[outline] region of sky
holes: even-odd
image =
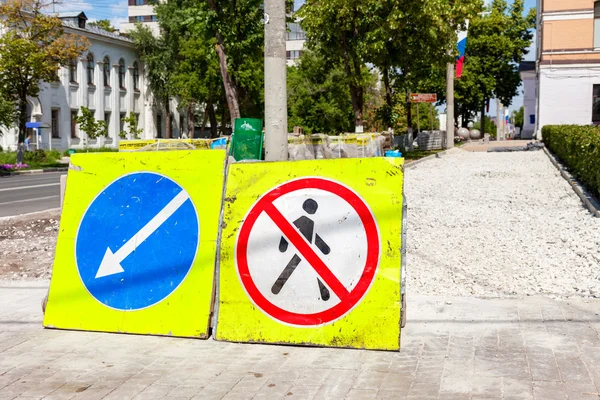
[[[57,7],[56,11],[84,11],[90,20],[109,19],[114,27],[119,28],[121,22],[127,22],[128,18],[127,11],[128,5],[128,0],[64,0],[63,4]],[[523,95],[520,89],[519,94],[513,101],[511,109],[519,109],[523,102]],[[532,61],[535,59],[535,38],[530,51],[525,60]],[[525,0],[525,4],[527,9],[535,7],[537,0]],[[296,8],[303,4],[305,0],[295,0]],[[495,103],[490,104],[490,111],[495,110]],[[492,0],[486,0],[486,3],[490,3]]]

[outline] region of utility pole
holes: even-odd
[[[450,149],[454,147],[454,82],[455,72],[454,67],[454,63],[447,63],[447,80],[446,97],[447,109],[446,144],[446,149]]]
[[[285,0],[265,0],[264,4],[265,12],[265,61],[264,65],[265,79],[265,147],[266,161],[288,161],[287,90],[286,41],[286,13]]]

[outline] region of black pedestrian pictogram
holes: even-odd
[[[297,254],[294,255],[280,275],[272,287],[271,292],[276,295],[279,294],[283,287],[302,260]],[[303,216],[293,222],[303,236],[307,239],[310,244],[313,244],[314,224],[313,220],[306,216]],[[315,244],[320,251],[326,256],[330,253],[331,249],[318,234],[314,234]],[[318,208],[318,203],[312,199],[308,199],[303,203],[303,208],[309,215],[314,215]],[[322,300],[326,301],[330,299],[330,293],[328,289],[318,277],[317,280]],[[284,254],[287,251],[289,244],[287,240],[282,235],[279,246],[279,251]]]

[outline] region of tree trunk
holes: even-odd
[[[165,104],[165,118],[166,126],[165,130],[167,139],[171,139],[172,137],[172,131],[171,116],[171,112],[170,108],[169,99],[166,99]]]
[[[21,164],[24,163],[24,142],[26,134],[27,110],[27,97],[26,93],[22,93],[19,100],[19,127],[17,154],[17,163]]]
[[[353,110],[355,117],[355,132],[362,132],[363,126],[363,121],[361,97],[360,89],[356,83],[354,73],[353,75],[352,66],[350,62],[350,57],[347,50],[345,37],[343,34],[341,43],[343,50],[344,68],[348,78],[350,81],[350,87],[351,99]]]
[[[228,107],[230,112],[231,125],[233,128],[235,119],[241,117],[239,103],[239,98],[237,86],[228,71],[227,64],[227,55],[221,34],[218,31],[215,36],[217,41],[216,50],[219,60],[220,68]],[[213,12],[219,14],[219,10],[216,5],[214,0],[208,0],[209,6]],[[225,125],[224,120],[221,124]]]
[[[216,113],[215,115],[214,105],[210,102],[207,106],[207,113],[210,121],[211,127],[211,137],[214,138],[218,137],[217,124]]]
[[[187,122],[187,126],[188,138],[193,139],[195,135],[195,116],[193,104],[194,103],[190,102],[187,107],[187,114],[188,118]]]
[[[413,131],[412,130],[412,122],[413,124],[412,117],[412,104],[409,90],[407,90],[406,99],[407,120],[407,124],[409,132]],[[412,143],[409,144],[412,146]]]
[[[486,98],[484,97],[483,99],[481,111],[481,138],[484,138],[485,134],[485,118],[486,102]]]
[[[226,127],[226,123],[225,123],[227,115],[226,112],[227,111],[226,107],[221,107],[222,114],[221,115],[221,135],[226,135],[227,132]],[[232,129],[234,126],[235,125],[232,125]]]
[[[207,110],[207,106],[205,103],[205,106],[203,116],[200,136],[203,138],[205,137],[205,128],[207,121],[208,117]]]
[[[389,68],[385,67],[383,70],[383,78],[385,89],[385,94],[386,102],[388,109],[388,115],[384,116],[387,120],[383,122],[388,125],[388,128],[392,128],[393,103],[393,95],[389,77]]]

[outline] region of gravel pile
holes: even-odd
[[[407,293],[496,297],[528,296],[542,294],[554,297],[600,297],[600,219],[593,217],[582,205],[580,200],[551,163],[543,152],[507,153],[471,153],[461,150],[454,150],[441,158],[425,162],[406,172],[406,193],[408,200],[408,267]]]
[[[60,215],[58,211],[48,211],[46,212],[14,217],[0,218],[0,279],[14,281],[50,280],[58,232]]]

